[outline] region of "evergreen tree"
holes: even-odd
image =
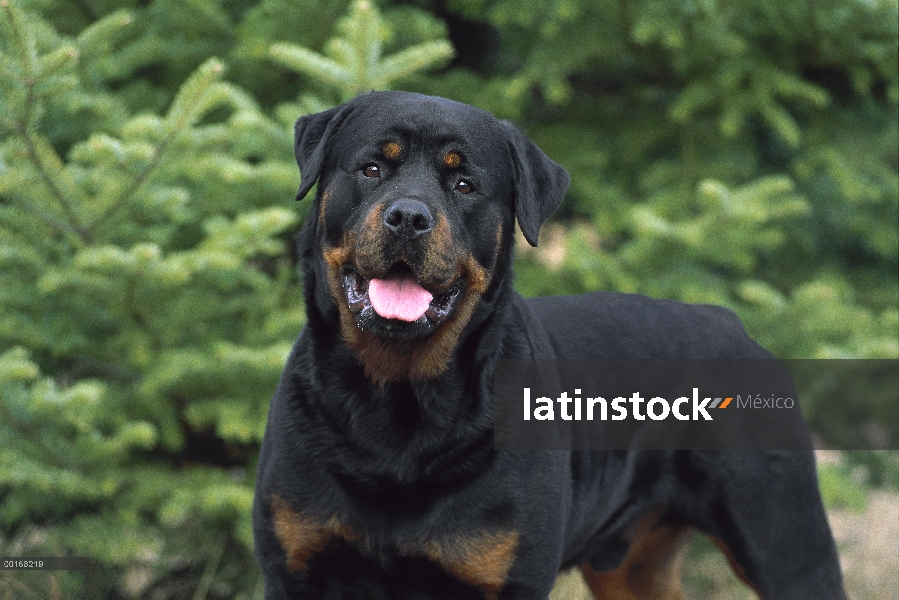
[[[568,200],[543,232],[538,250],[518,243],[517,287],[527,295],[609,289],[729,306],[740,314],[752,335],[782,357],[899,357],[899,147],[898,18],[896,0],[785,2],[780,1],[540,0],[524,6],[512,0],[371,1],[267,0],[246,4],[225,0],[108,0],[100,4],[54,0],[0,0],[0,555],[78,555],[97,561],[89,579],[78,573],[0,573],[0,598],[246,598],[262,596],[249,533],[254,462],[271,393],[304,314],[291,241],[307,205],[291,203],[298,181],[289,127],[299,115],[327,108],[365,89],[404,88],[468,101],[518,123],[574,176]],[[895,481],[895,455],[853,455]]]
[[[183,84],[164,115],[127,113],[125,103],[116,103],[104,120],[98,105],[82,102],[98,82],[102,52],[131,21],[125,14],[112,14],[74,37],[58,35],[47,22],[4,1],[2,25],[3,137],[0,153],[0,348],[4,349],[0,379],[0,520],[6,549],[27,553],[86,555],[111,568],[108,581],[93,579],[91,594],[74,578],[63,591],[66,597],[101,595],[123,583],[118,574],[127,570],[171,590],[190,584],[213,562],[222,584],[252,589],[249,511],[252,500],[252,474],[245,469],[262,430],[267,398],[257,392],[273,382],[289,346],[289,337],[301,324],[295,280],[282,235],[298,221],[289,208],[271,208],[269,197],[289,197],[296,180],[284,129],[265,118],[249,95],[222,81],[223,63],[208,59]],[[56,121],[74,120],[83,109],[93,112],[97,130],[66,148],[67,136],[49,137],[59,122],[47,120],[51,109]]]
[[[362,93],[373,90],[391,89],[391,84],[416,72],[444,62],[452,56],[453,52],[449,43],[443,40],[422,43],[385,57],[381,56],[384,39],[389,33],[380,17],[380,11],[367,0],[360,0],[353,5],[349,14],[338,22],[337,28],[339,36],[328,41],[327,45],[328,57],[298,45],[281,43],[271,46],[270,53],[275,60],[293,70],[308,75],[314,80],[335,90],[338,102],[344,102]]]

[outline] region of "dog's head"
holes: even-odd
[[[372,92],[328,111],[300,118],[296,125],[295,153],[303,179],[296,198],[301,200],[318,181],[318,194],[304,229],[305,253],[307,277],[321,278],[326,286],[308,286],[324,316],[336,308],[343,337],[374,381],[422,380],[439,376],[446,368],[460,337],[485,295],[507,275],[515,217],[529,243],[536,246],[539,227],[561,201],[569,182],[569,175],[512,126],[475,107],[441,98],[403,92]]]

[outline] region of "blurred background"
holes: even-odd
[[[88,556],[95,562],[88,573],[0,571],[0,599],[257,599],[263,597],[249,529],[255,461],[271,393],[305,316],[292,241],[309,203],[292,202],[300,177],[293,159],[291,126],[296,119],[372,89],[408,89],[473,103],[517,124],[573,176],[566,200],[541,233],[539,249],[518,242],[517,287],[525,295],[567,294],[602,289],[723,305],[737,311],[752,336],[782,358],[857,359],[899,358],[899,73],[899,7],[896,0],[413,0],[403,1],[231,0],[0,0],[0,556]],[[899,455],[895,450],[821,453],[821,485],[840,546],[853,599],[899,598]],[[707,541],[696,538],[684,580],[692,598],[751,598]],[[580,598],[584,592],[576,576],[562,576],[553,599]]]

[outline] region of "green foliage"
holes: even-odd
[[[337,21],[335,27],[337,35],[325,43],[325,55],[298,44],[282,42],[271,44],[268,58],[290,70],[306,77],[317,91],[301,93],[298,101],[281,103],[275,111],[282,122],[291,123],[299,116],[324,110],[370,90],[392,89],[418,72],[445,64],[454,55],[452,47],[445,39],[446,32],[441,23],[429,15],[413,9],[394,9],[384,18],[378,7],[368,0],[357,0],[349,9],[348,14]],[[394,45],[394,39],[405,44],[397,49]],[[384,50],[394,48],[395,52],[385,55]]]
[[[367,89],[400,87],[465,100],[516,121],[574,177],[566,203],[542,233],[540,249],[519,244],[518,289],[529,295],[608,289],[731,306],[753,336],[782,357],[899,357],[899,147],[896,0],[785,2],[622,0],[539,0],[526,7],[510,0],[379,2],[184,0],[65,2],[61,0],[0,0],[0,554],[87,555],[100,565],[88,580],[73,572],[41,579],[0,579],[0,597],[243,598],[261,597],[250,532],[253,468],[270,395],[304,315],[290,239],[306,207],[291,204],[298,183],[289,127],[299,115],[324,109]],[[895,454],[853,453],[844,471],[822,474],[825,493],[837,504],[856,505],[848,491],[864,478],[896,486]]]
[[[849,509],[855,512],[861,512],[865,509],[867,502],[867,495],[863,486],[863,477],[858,473],[854,474],[846,465],[838,464],[828,464],[819,468],[819,481],[822,497],[827,505],[831,507]]]
[[[503,38],[497,65],[518,64],[516,70],[500,69],[509,82],[504,92],[473,84],[481,75],[456,69],[425,87],[471,101],[527,123],[530,135],[572,172],[573,182],[562,222],[567,234],[546,251],[521,253],[519,287],[525,294],[574,293],[601,288],[730,306],[743,318],[752,334],[778,355],[789,357],[895,357],[899,352],[899,291],[895,274],[899,267],[897,113],[899,98],[896,39],[899,22],[895,0],[866,3],[686,2],[636,1],[592,3],[546,0],[523,12],[512,2],[452,2],[466,17],[492,24]]]
[[[315,80],[337,90],[340,102],[346,101],[361,93],[375,89],[390,89],[390,85],[396,81],[429,67],[445,63],[453,54],[452,47],[444,40],[431,41],[406,48],[389,56],[382,57],[382,45],[389,32],[385,27],[378,10],[369,0],[358,0],[353,6],[350,13],[336,25],[339,36],[327,42],[327,57],[303,47],[291,44],[276,44],[271,47],[271,56],[278,62],[297,72],[307,74]]]
[[[271,198],[289,198],[297,183],[287,132],[264,115],[250,95],[223,81],[224,65],[212,57],[201,64],[174,93],[165,115],[129,112],[127,102],[112,102],[108,114],[81,101],[102,78],[90,62],[132,21],[118,12],[72,38],[53,33],[50,24],[35,15],[4,4],[2,57],[4,114],[0,161],[0,342],[2,369],[0,445],[0,526],[23,551],[86,555],[114,568],[104,582],[93,581],[102,593],[121,584],[118,569],[148,568],[153,572],[144,585],[169,595],[195,580],[216,555],[220,589],[252,589],[258,579],[252,569],[249,511],[252,501],[252,473],[246,468],[261,437],[269,392],[303,318],[286,237],[298,224],[292,209],[271,207]],[[85,140],[68,133],[52,136],[56,119],[74,121],[86,109],[98,123]],[[49,532],[38,548],[27,545],[34,526]],[[51,376],[41,377],[37,363]]]

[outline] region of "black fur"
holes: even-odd
[[[265,578],[265,598],[377,599],[462,598],[546,599],[560,569],[588,563],[597,571],[613,570],[624,561],[638,521],[656,513],[656,525],[690,526],[722,540],[749,582],[766,600],[844,598],[835,548],[818,494],[813,455],[799,452],[494,452],[489,389],[494,361],[501,358],[759,358],[771,356],[748,337],[735,315],[723,309],[610,293],[524,300],[511,287],[514,219],[534,246],[541,224],[562,200],[569,176],[515,128],[476,108],[447,100],[399,92],[365,94],[343,106],[298,120],[295,153],[303,176],[298,200],[318,181],[318,192],[300,237],[308,320],[292,351],[273,400],[258,466],[254,521],[256,552]],[[458,306],[446,322],[404,323],[349,309],[339,284],[365,281],[396,268],[408,269],[437,296],[461,287]],[[445,224],[411,242],[381,230],[381,209],[398,198],[415,198]],[[456,271],[433,265],[434,251],[454,258]],[[367,177],[362,170],[375,163],[381,177]],[[471,193],[461,193],[461,178],[473,185]],[[420,364],[420,356],[441,358]]]

